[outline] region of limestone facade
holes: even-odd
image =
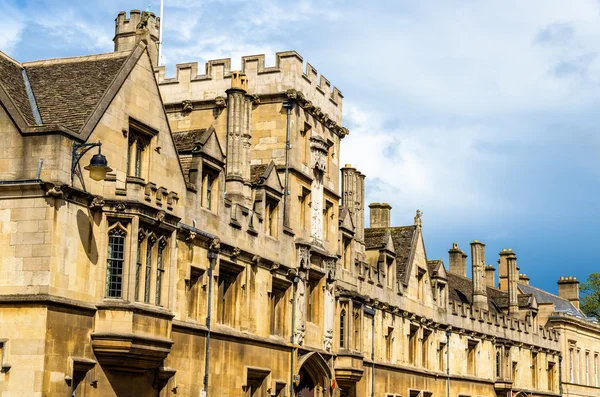
[[[389,204],[371,203],[369,228],[365,227],[365,175],[351,166],[339,164],[341,141],[348,132],[342,125],[342,93],[295,52],[277,53],[275,66],[265,66],[263,56],[243,57],[241,71],[232,71],[229,59],[208,62],[202,75],[197,64],[178,65],[176,78],[167,78],[157,63],[158,17],[134,11],[116,17],[115,53],[22,63],[0,54],[0,396],[299,396],[303,397],[556,396],[583,390],[575,380],[565,383],[565,352],[579,350],[578,362],[597,362],[597,326],[584,318],[561,313],[521,282],[513,251],[500,253],[500,288],[494,288],[483,242],[471,243],[472,280],[466,277],[466,254],[455,244],[450,251],[450,268],[426,256],[420,211],[411,226],[391,227]],[[98,142],[111,169],[103,181],[92,180],[84,168],[98,149],[76,146]],[[558,304],[576,302],[574,283],[565,282]],[[573,376],[592,384],[590,372],[582,379],[580,365]],[[72,160],[81,154],[79,166]]]

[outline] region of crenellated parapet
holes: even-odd
[[[301,100],[317,113],[325,115],[333,122],[341,124],[343,94],[326,78],[318,75],[316,69],[311,65],[307,63],[305,68],[303,58],[295,51],[277,52],[274,66],[265,66],[265,55],[243,56],[241,64],[241,71],[248,77],[248,93],[255,95],[284,94],[291,90],[301,93]],[[165,67],[159,67],[155,71],[157,81],[160,86],[166,104],[179,103],[185,100],[196,101],[214,100],[218,97],[225,97],[225,91],[231,87],[231,58],[211,60],[205,64],[204,73],[199,74],[198,63],[185,63],[176,65],[176,76],[172,78],[165,77]]]

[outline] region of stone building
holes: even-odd
[[[576,305],[574,280],[561,280],[561,299],[531,287],[519,275],[513,251],[500,252],[500,288],[494,287],[494,270],[486,265],[483,242],[471,243],[472,277],[467,279],[467,256],[456,244],[450,249],[449,266],[426,256],[420,212],[411,226],[392,227],[389,204],[370,204],[370,226],[365,228],[365,176],[353,167],[339,164],[340,142],[349,131],[342,126],[342,93],[295,52],[277,53],[275,66],[266,66],[263,56],[243,57],[241,71],[232,71],[229,59],[207,62],[203,74],[196,63],[177,65],[176,77],[167,79],[164,68],[157,66],[159,19],[136,10],[116,16],[115,53],[20,63],[0,52],[0,396],[198,396],[307,397],[558,396],[564,383],[566,393],[590,390],[592,378],[582,378],[580,365],[568,383],[564,357],[571,351],[587,366],[597,362],[597,328],[576,309],[565,313],[563,305]],[[588,388],[576,386],[575,376],[587,380]]]

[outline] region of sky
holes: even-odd
[[[232,58],[232,66],[239,68],[242,55],[266,54],[267,64],[274,64],[274,52],[296,50],[343,92],[343,123],[351,132],[342,142],[342,164],[350,163],[366,175],[366,201],[392,204],[392,225],[412,224],[416,209],[423,211],[423,229],[428,259],[442,258],[448,266],[448,250],[454,241],[470,255],[469,243],[475,239],[486,243],[486,261],[495,265],[502,247],[515,250],[521,272],[530,276],[532,284],[555,293],[558,277],[572,275],[583,281],[590,273],[600,271],[600,111],[600,1],[580,0],[411,1],[299,0],[294,1],[230,0],[165,0],[163,27],[163,61],[172,76],[177,63],[204,62],[210,59]],[[113,51],[114,19],[119,11],[148,8],[159,13],[158,0],[1,0],[0,49],[20,61],[90,54]]]

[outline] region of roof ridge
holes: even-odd
[[[13,58],[11,57],[7,54],[0,50],[0,56],[2,56],[22,69],[23,67],[23,65],[19,62]]]
[[[450,275],[451,275],[467,280],[472,281],[472,279],[466,276],[461,275],[450,271],[451,270],[447,270],[447,274]],[[502,293],[507,294],[508,292],[495,287],[485,286],[489,289],[491,289]]]
[[[552,293],[537,287],[535,287],[529,284],[526,284],[518,283],[519,286],[523,286],[537,290],[552,296],[563,300],[567,302],[571,302],[567,299],[563,298],[558,295]]]
[[[57,64],[71,63],[84,62],[125,57],[129,56],[131,54],[132,50],[125,51],[113,52],[97,54],[80,56],[60,58],[51,58],[43,60],[30,61],[21,63],[22,67],[40,67]]]

